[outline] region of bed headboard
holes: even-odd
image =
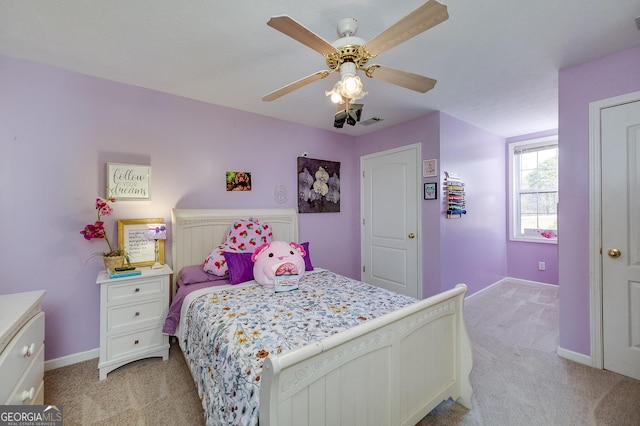
[[[261,223],[266,223],[271,226],[274,240],[291,241],[298,242],[298,228],[297,213],[295,209],[172,209],[172,267],[176,278],[182,267],[197,264],[201,264],[214,247],[224,242],[229,227],[235,219],[247,219],[251,217],[259,219]]]

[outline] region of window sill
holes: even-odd
[[[509,239],[510,241],[519,242],[539,243],[544,244],[557,244],[557,238],[549,239],[541,237],[535,238],[537,237],[515,237],[511,236]]]

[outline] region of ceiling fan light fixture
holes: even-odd
[[[358,100],[365,96],[367,93],[363,91],[363,85],[359,76],[356,76],[356,64],[352,62],[343,62],[340,67],[341,80],[339,84],[340,95],[344,98],[352,100]]]
[[[352,99],[361,94],[363,86],[361,81],[358,76],[348,76],[343,79],[341,87],[341,92],[344,97]]]
[[[330,97],[331,101],[335,104],[343,104],[345,101],[341,93],[341,91],[342,81],[338,81],[330,91],[325,91],[325,95]]]
[[[341,104],[345,102],[343,97],[340,94],[340,93],[335,92],[331,94],[331,101],[335,104]]]

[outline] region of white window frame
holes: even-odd
[[[519,241],[552,244],[557,244],[557,237],[553,238],[546,238],[540,235],[521,235],[519,231],[519,207],[516,201],[518,196],[515,179],[517,177],[515,159],[516,161],[515,150],[520,149],[524,146],[531,148],[535,148],[549,145],[558,144],[558,135],[515,142],[509,144],[509,237],[510,241]]]

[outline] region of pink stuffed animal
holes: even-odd
[[[303,257],[307,254],[302,246],[294,242],[289,243],[282,241],[275,241],[261,245],[256,249],[252,256],[252,261],[254,262],[253,271],[255,281],[267,288],[273,288],[275,285],[275,276],[295,275],[302,276],[305,270],[305,263]]]

